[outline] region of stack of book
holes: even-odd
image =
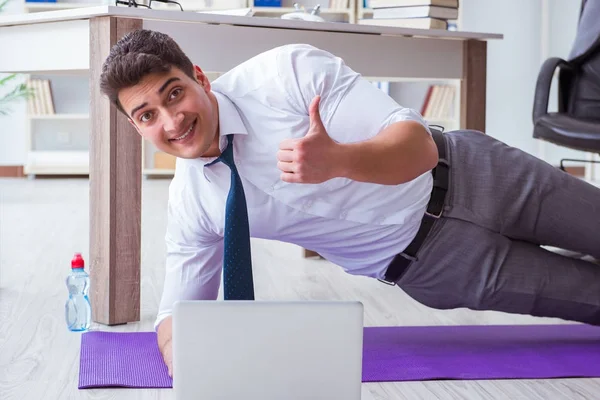
[[[358,24],[413,28],[422,29],[448,29],[449,22],[458,19],[459,0],[368,0],[368,5],[373,11],[373,18],[369,19],[359,19]]]

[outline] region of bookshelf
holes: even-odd
[[[87,71],[57,71],[53,74],[40,76],[35,74],[26,75],[28,81],[37,80],[48,81],[48,91],[34,86],[35,94],[34,100],[29,102],[26,117],[26,158],[23,172],[32,179],[37,175],[89,175],[89,93]],[[108,3],[103,1],[89,2],[70,2],[58,0],[54,2],[22,2],[23,13],[32,13],[98,6]],[[48,109],[39,109],[43,102]]]
[[[155,155],[159,152],[152,144],[141,138],[142,142],[142,175],[148,178],[154,178],[169,177],[173,176],[174,172],[174,167],[169,167],[159,166],[154,164],[155,159]],[[173,160],[173,164],[175,159],[171,156],[170,156]]]
[[[30,74],[26,83],[34,90],[34,97],[28,101],[26,119],[26,158],[23,172],[31,177],[38,175],[89,175],[89,159],[88,155],[89,131],[89,96],[87,88],[88,78],[84,75],[40,75]]]
[[[451,81],[442,81],[428,84],[427,91],[421,105],[421,109],[417,108],[428,124],[433,125],[442,126],[445,131],[455,130],[460,128],[460,123],[459,119],[460,111],[460,105],[458,101],[458,93],[460,93],[460,87],[459,82]]]
[[[443,127],[445,131],[460,129],[460,80],[438,80],[403,78],[404,79],[364,77],[379,87],[403,107],[412,108],[421,114],[428,125],[434,125]]]

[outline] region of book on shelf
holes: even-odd
[[[344,10],[349,8],[349,0],[330,0],[328,4],[327,3],[327,8],[328,8],[332,10]]]
[[[452,85],[435,84],[430,86],[429,87],[424,100],[421,110],[421,114],[424,119],[436,121],[453,119],[454,115],[454,106],[456,87]]]
[[[28,98],[28,111],[30,115],[50,115],[55,114],[55,112],[50,81],[47,79],[29,79],[27,83],[28,87],[32,90],[33,94]]]
[[[169,154],[162,152],[158,151],[154,153],[154,169],[161,169],[174,170],[176,166],[176,157]]]

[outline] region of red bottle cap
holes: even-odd
[[[81,253],[75,253],[75,254],[71,262],[71,267],[74,268],[84,268],[84,261],[81,255]]]

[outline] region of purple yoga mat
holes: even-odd
[[[576,324],[557,325],[504,325],[397,327],[368,327],[364,329],[363,368],[363,382],[407,381],[441,379],[511,379],[589,377],[600,377],[600,327]],[[79,383],[79,389],[105,387],[170,388],[172,384],[156,343],[155,332],[122,333],[93,331],[82,334]]]
[[[497,325],[364,328],[363,382],[405,381],[443,379],[473,380],[478,379],[520,379],[574,377],[600,377],[600,327],[586,325],[563,324],[559,325]]]
[[[155,332],[133,332],[129,333],[92,331],[82,334],[80,357],[79,389],[106,387],[155,388],[172,388],[172,382],[159,350]]]

